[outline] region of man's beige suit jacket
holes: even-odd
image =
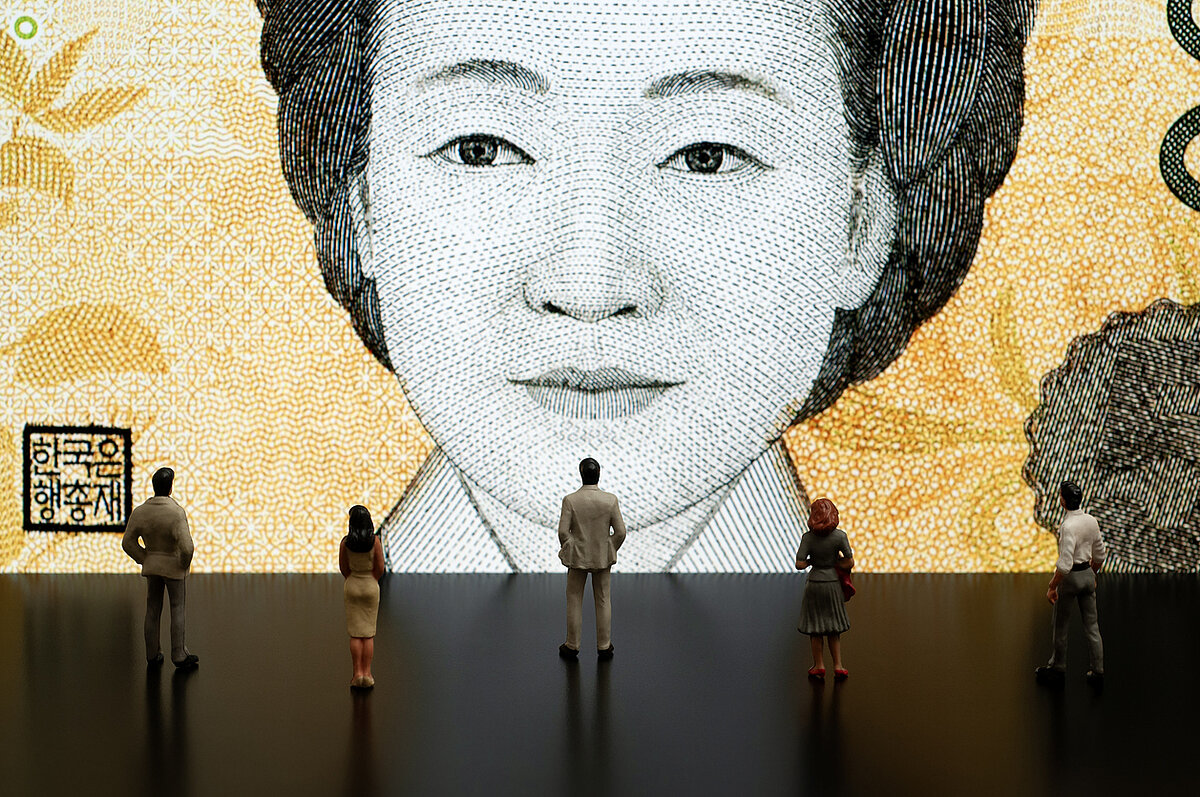
[[[579,490],[564,497],[558,529],[558,535],[561,546],[559,557],[563,564],[570,568],[590,570],[606,569],[616,563],[618,550],[626,538],[626,530],[615,495],[602,491],[595,485],[583,485]]]
[[[193,555],[194,547],[185,512],[171,496],[154,496],[133,510],[127,523],[122,542],[123,550],[142,566],[142,576],[158,576],[170,579],[182,579],[186,577]],[[140,536],[144,546],[138,542]]]

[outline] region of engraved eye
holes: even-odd
[[[450,163],[472,167],[485,167],[535,163],[533,159],[519,148],[509,142],[497,137],[485,135],[471,135],[457,138],[442,146],[432,154]]]
[[[749,168],[764,168],[763,164],[743,151],[731,145],[711,142],[700,142],[678,150],[658,166],[678,171],[705,174],[731,173]]]

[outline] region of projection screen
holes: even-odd
[[[1059,483],[1074,478],[1105,533],[1115,570],[1196,570],[1200,561],[1200,286],[1196,134],[1200,132],[1200,34],[1188,3],[1162,0],[633,0],[187,0],[38,1],[0,5],[0,296],[5,308],[0,356],[0,569],[11,572],[133,571],[118,534],[159,466],[170,466],[196,542],[195,571],[334,571],[350,505],[367,505],[381,529],[390,570],[429,572],[557,571],[560,498],[578,484],[578,460],[595,456],[630,528],[618,571],[790,572],[811,499],[835,501],[861,569],[876,571],[1046,571],[1055,557]]]

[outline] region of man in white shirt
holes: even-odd
[[[1096,593],[1096,576],[1104,562],[1106,551],[1096,520],[1081,509],[1082,489],[1073,482],[1064,480],[1060,488],[1060,501],[1066,512],[1059,529],[1059,555],[1054,573],[1047,592],[1047,598],[1053,606],[1053,652],[1048,665],[1036,669],[1038,683],[1061,685],[1065,679],[1066,659],[1071,599],[1077,599],[1089,648],[1089,668],[1086,677],[1089,684],[1098,688],[1103,685],[1103,646],[1098,624]]]

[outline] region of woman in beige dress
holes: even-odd
[[[368,510],[359,504],[349,510],[349,532],[341,541],[339,553],[339,568],[345,578],[344,599],[354,674],[350,687],[367,689],[374,686],[374,679],[371,673],[380,592],[378,582],[384,571],[384,556],[380,539],[376,536],[373,522]]]

